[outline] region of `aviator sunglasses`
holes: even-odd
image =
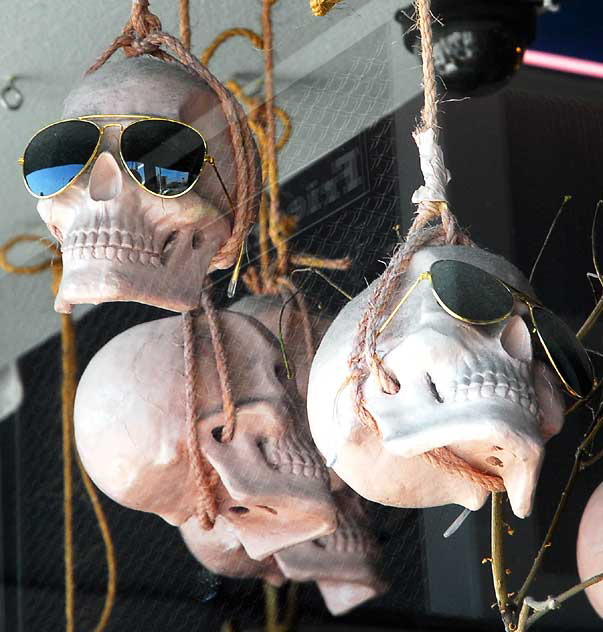
[[[531,333],[537,336],[549,362],[569,394],[578,399],[584,399],[595,385],[594,372],[589,356],[572,331],[564,322],[539,303],[490,274],[472,265],[457,260],[440,260],[433,263],[428,272],[421,273],[404,295],[394,310],[380,328],[378,334],[382,333],[394,316],[421,281],[426,280],[431,281],[433,293],[437,302],[449,315],[462,322],[474,325],[488,325],[502,322],[511,316],[515,298],[526,304],[531,322]]]
[[[92,115],[56,122],[43,128],[32,137],[19,161],[23,168],[23,176],[28,191],[38,199],[50,198],[64,191],[84,173],[97,156],[106,127],[119,127],[119,157],[127,173],[147,192],[162,198],[175,198],[185,194],[193,188],[199,178],[205,163],[211,164],[231,206],[232,202],[212,157],[207,154],[207,144],[202,135],[190,125],[170,119],[140,115]],[[114,122],[98,125],[95,119],[134,119],[133,123],[125,124]]]

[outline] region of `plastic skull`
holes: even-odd
[[[275,586],[280,586],[286,581],[278,567],[273,555],[261,561],[252,560],[247,554],[232,527],[222,516],[218,516],[214,526],[211,530],[203,530],[195,517],[191,518],[179,528],[184,541],[191,554],[206,568],[213,573],[233,578],[257,578],[262,579]]]
[[[55,303],[55,310],[69,313],[73,304],[115,301],[136,301],[176,311],[186,311],[198,307],[201,288],[207,272],[216,267],[227,267],[232,263],[213,258],[231,235],[232,223],[231,207],[211,166],[206,166],[193,189],[180,197],[163,198],[150,193],[137,184],[124,168],[119,156],[119,124],[129,125],[132,119],[96,118],[98,126],[106,125],[97,157],[89,168],[63,192],[38,202],[38,212],[52,234],[61,244],[63,256],[63,276]],[[151,58],[134,58],[107,64],[83,80],[66,98],[63,118],[108,114],[150,115],[184,122],[196,128],[203,136],[228,191],[236,203],[236,179],[233,141],[219,99],[206,83],[180,67]],[[254,199],[259,169],[255,147],[248,147],[249,199]]]
[[[350,488],[339,482],[338,487],[333,493],[337,505],[338,528],[333,534],[300,544],[278,552],[274,556],[280,569],[286,577],[295,581],[316,581],[320,591],[330,612],[335,615],[341,615],[386,591],[387,585],[380,575],[379,568],[381,554],[377,543],[371,534],[368,520],[362,501]]]
[[[238,419],[232,442],[221,442],[221,428],[224,424],[221,391],[205,317],[197,317],[198,409],[198,435],[202,453],[218,473],[226,493],[216,490],[220,513],[230,522],[250,556],[259,560],[282,548],[332,532],[336,527],[335,509],[329,493],[328,473],[301,422],[300,405],[295,388],[281,382],[282,362],[277,342],[259,323],[240,314],[221,312],[220,319]],[[91,478],[107,495],[125,506],[158,514],[172,524],[181,525],[193,515],[198,495],[186,445],[185,414],[185,384],[181,317],[175,317],[145,323],[120,334],[98,352],[85,371],[78,387],[75,406],[75,438],[80,457]]]
[[[598,574],[603,573],[603,484],[600,484],[589,499],[581,519],[577,541],[577,562],[580,581],[584,581]],[[599,583],[587,588],[585,592],[592,606],[600,617],[603,618],[603,583]]]
[[[380,434],[362,427],[353,409],[348,363],[356,328],[373,288],[368,288],[343,309],[323,339],[312,366],[308,399],[309,420],[316,444],[339,475],[360,494],[382,504],[405,507],[425,507],[456,503],[475,510],[484,504],[488,494],[482,487],[434,466],[420,455],[445,445],[475,469],[502,477],[514,512],[522,518],[530,513],[546,440],[560,431],[563,421],[563,405],[555,374],[547,365],[534,358],[530,333],[521,315],[527,311],[524,304],[516,300],[511,317],[499,324],[484,326],[469,325],[448,315],[436,301],[429,281],[420,282],[378,340],[377,353],[401,386],[396,394],[385,394],[371,374],[362,388],[367,407],[376,420]],[[454,259],[477,266],[525,293],[534,294],[522,274],[506,260],[477,248],[449,246],[423,249],[413,256],[401,282],[399,297],[437,259]]]
[[[279,587],[286,578],[304,582],[315,580],[330,612],[334,615],[339,615],[382,593],[386,587],[377,570],[380,552],[369,531],[367,519],[358,496],[339,482],[339,489],[333,493],[337,504],[338,528],[333,534],[287,548],[260,562],[249,558],[231,526],[220,515],[213,529],[209,531],[203,531],[193,517],[180,527],[182,537],[191,554],[207,569],[217,574],[237,578],[259,578]]]

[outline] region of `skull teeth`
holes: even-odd
[[[134,235],[122,230],[115,230],[109,231],[92,229],[73,231],[68,235],[63,245],[63,256],[73,259],[105,259],[122,263],[128,262],[145,266],[159,267],[161,264],[160,253],[155,250],[152,237],[144,237],[139,234]]]
[[[538,411],[535,393],[529,382],[528,370],[522,363],[515,372],[515,367],[509,367],[507,371],[495,371],[489,370],[482,372],[472,372],[464,375],[451,386],[451,401],[457,402],[474,401],[481,399],[502,398],[519,405],[532,415],[536,415]]]
[[[338,512],[337,516],[338,522],[338,528],[333,534],[319,538],[316,541],[325,551],[341,554],[359,554],[364,555],[372,553],[376,547],[371,539],[367,536],[367,532],[358,525],[353,519],[346,517],[343,512]]]
[[[266,438],[257,444],[265,460],[270,466],[281,474],[301,476],[308,478],[328,481],[328,475],[324,466],[309,444],[302,439],[291,435],[277,440]]]

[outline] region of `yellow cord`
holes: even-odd
[[[62,314],[61,320],[62,366],[63,377],[61,390],[62,408],[63,458],[64,499],[63,503],[64,517],[65,610],[66,632],[74,632],[74,602],[75,588],[73,558],[73,488],[72,475],[74,452],[73,427],[73,407],[77,383],[77,363],[76,334],[73,320],[69,314]],[[32,235],[23,234],[8,240],[0,249],[0,268],[10,273],[18,275],[33,275],[50,268],[52,275],[52,292],[56,297],[62,274],[62,265],[60,251],[56,244],[47,239]],[[107,625],[115,601],[117,580],[116,561],[114,547],[106,518],[96,491],[77,456],[76,461],[85,487],[94,511],[105,546],[107,567],[107,593],[104,606],[98,624],[94,627],[95,632],[103,632]],[[38,242],[52,253],[52,257],[40,263],[29,266],[16,266],[8,261],[8,254],[13,247],[22,242]]]
[[[310,5],[312,12],[315,16],[323,16],[327,14],[340,0],[310,0]]]

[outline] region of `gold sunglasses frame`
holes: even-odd
[[[182,196],[189,192],[197,183],[201,175],[205,163],[209,163],[214,169],[230,205],[234,208],[232,200],[229,195],[217,169],[214,158],[208,154],[207,142],[200,132],[190,125],[173,119],[143,115],[113,114],[96,114],[56,121],[38,130],[29,140],[22,155],[18,161],[22,168],[22,177],[26,188],[31,195],[38,199],[49,199],[63,192],[77,181],[87,170],[97,157],[103,138],[105,129],[109,127],[116,127],[120,128],[119,141],[119,155],[121,163],[128,174],[141,188],[151,195],[164,199],[174,199]],[[204,150],[204,160],[194,182],[185,190],[175,195],[165,195],[153,192],[144,186],[135,176],[127,165],[122,153],[121,141],[124,131],[139,122],[154,120],[163,121],[178,124],[195,132],[202,139]],[[42,196],[33,192],[27,182],[24,170],[24,157],[32,141],[42,132],[58,124],[75,121],[80,121],[92,124],[99,132],[99,137],[96,145],[88,161],[78,173],[63,187],[54,193]],[[108,123],[104,125],[99,125],[93,120],[87,119],[102,119],[106,118],[135,119],[132,123],[125,125],[118,123]]]
[[[597,384],[592,364],[585,350],[589,364],[593,381],[591,391],[584,395],[579,395],[568,383],[561,373],[552,357],[550,352],[542,337],[534,317],[534,307],[548,311],[541,303],[535,301],[528,296],[509,285],[500,279],[486,272],[491,277],[497,281],[510,295],[513,300],[517,299],[526,304],[532,325],[532,333],[536,334],[552,367],[566,390],[571,396],[579,400],[586,399]],[[463,317],[453,312],[439,297],[433,286],[431,269],[438,261],[432,264],[429,271],[421,273],[405,293],[392,312],[378,330],[377,336],[381,335],[385,329],[408,298],[421,281],[428,280],[432,282],[431,290],[437,302],[444,311],[457,320],[472,325],[486,325],[495,324],[505,321],[511,314],[514,306],[503,316],[496,319],[485,321],[474,321]],[[456,261],[454,260],[442,260],[446,261]]]

